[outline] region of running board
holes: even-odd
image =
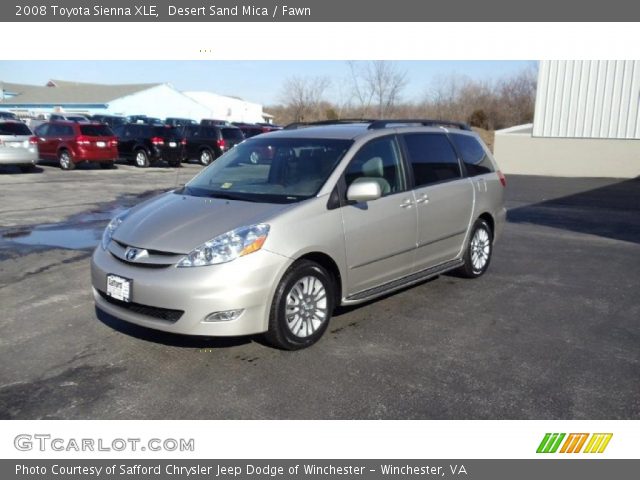
[[[463,259],[449,261],[444,263],[415,273],[387,283],[379,286],[362,291],[347,297],[345,301],[361,301],[376,297],[425,280],[461,266],[465,263]]]

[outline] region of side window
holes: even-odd
[[[34,133],[38,136],[42,137],[46,137],[49,133],[47,132],[50,130],[48,124],[42,124],[35,129]]]
[[[348,188],[352,183],[366,180],[373,180],[380,184],[383,196],[405,190],[405,184],[398,144],[394,136],[388,136],[375,139],[366,144],[358,151],[345,171],[345,178]]]
[[[451,144],[445,135],[437,133],[429,134],[418,133],[416,134],[406,134],[404,137],[410,162],[412,166],[416,188],[445,181],[461,178],[461,174],[460,167],[457,156]]]
[[[71,137],[69,136],[74,136],[74,129],[72,126],[68,125],[63,127],[63,135],[66,136]]]
[[[478,140],[472,136],[468,135],[455,134],[451,134],[450,137],[458,150],[462,158],[469,176],[475,176],[493,172],[494,168],[485,150]]]
[[[54,124],[50,124],[48,130],[47,135],[53,137],[59,136],[62,134],[61,130],[60,125]]]

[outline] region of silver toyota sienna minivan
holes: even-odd
[[[181,334],[212,336],[233,336],[264,333],[271,344],[284,349],[300,349],[314,344],[327,328],[334,307],[364,302],[451,270],[471,278],[483,275],[490,263],[494,243],[501,232],[505,220],[504,195],[505,180],[486,145],[463,123],[427,120],[368,121],[301,124],[246,140],[205,168],[186,185],[142,203],[112,219],[92,257],[93,294],[98,308],[120,319],[154,329]]]

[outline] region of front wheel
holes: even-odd
[[[491,259],[493,244],[493,234],[491,228],[487,222],[482,219],[478,219],[474,224],[466,250],[463,257],[465,264],[457,270],[461,275],[468,278],[475,278],[481,276],[488,269]]]
[[[328,326],[334,306],[333,293],[333,282],[329,273],[317,263],[305,260],[301,260],[293,264],[285,274],[277,287],[271,309],[269,323],[269,329],[265,336],[268,342],[277,347],[287,350],[297,350],[311,346],[320,339]]]

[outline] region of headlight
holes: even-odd
[[[119,214],[113,218],[105,229],[102,236],[101,245],[103,250],[106,250],[111,240],[114,233],[126,217],[128,213],[128,210]]]
[[[193,250],[178,263],[177,267],[192,267],[219,264],[228,262],[261,249],[269,233],[269,225],[263,224],[242,227],[218,236]]]

